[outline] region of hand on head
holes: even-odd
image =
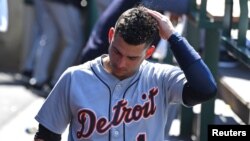
[[[169,18],[162,14],[156,11],[146,8],[149,14],[155,18],[157,20],[159,28],[159,33],[160,37],[167,40],[175,31],[174,27],[170,20],[169,19]]]

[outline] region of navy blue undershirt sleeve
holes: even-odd
[[[187,79],[187,83],[185,85],[183,89],[183,102],[188,106],[192,106],[206,101],[214,97],[215,97],[217,89],[216,83],[210,71],[207,66],[201,58],[200,56],[184,37],[181,36],[177,33],[173,33],[168,40],[170,44],[171,47],[170,47],[180,67],[183,71]]]
[[[170,47],[176,59],[182,70],[184,70],[189,66],[195,62],[197,60],[201,59],[200,55],[195,51],[193,47],[189,44],[187,40],[177,33],[173,33],[168,40],[171,46]]]
[[[35,135],[34,139],[41,139],[45,141],[61,141],[61,134],[57,134],[49,130],[45,127],[43,125],[39,124],[39,126],[38,130]]]

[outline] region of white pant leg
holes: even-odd
[[[56,69],[55,69],[51,83],[54,85],[60,76],[66,69],[74,64],[83,46],[84,39],[83,34],[83,30],[82,15],[81,11],[77,8],[71,5],[60,4],[53,2],[49,2],[49,7],[51,12],[56,20],[57,24],[60,29],[60,32],[63,38],[65,45],[64,43],[65,46],[61,55],[58,62]]]
[[[23,59],[24,57],[23,64],[21,70],[24,71],[33,71],[34,66],[35,56],[37,50],[38,44],[38,39],[40,39],[41,33],[38,31],[40,31],[40,27],[36,19],[37,17],[36,12],[37,14],[35,7],[33,6],[27,6],[26,9],[27,9],[27,13],[25,16],[25,32],[24,37],[25,35],[24,47],[25,49]]]
[[[36,56],[36,59],[34,71],[34,76],[33,76],[37,81],[38,84],[44,83],[48,78],[48,72],[50,64],[51,63],[53,54],[57,46],[58,40],[58,30],[54,22],[55,22],[52,18],[50,12],[49,14],[48,9],[47,2],[43,0],[35,0],[36,3],[38,3],[39,7],[40,14],[38,18],[38,23],[40,24],[41,28],[42,35],[39,41],[39,45]]]

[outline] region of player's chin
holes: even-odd
[[[125,75],[126,73],[120,71],[118,72],[119,71],[115,72],[115,75],[121,77]]]
[[[117,71],[113,74],[116,74],[114,75],[120,78],[126,78],[127,74],[128,75],[126,71]]]
[[[127,73],[127,72],[126,68],[115,68],[114,71],[116,74],[121,74],[122,75]]]

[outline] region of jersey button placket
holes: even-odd
[[[118,130],[114,130],[113,134],[115,138],[116,137],[119,137],[119,133],[120,134]]]
[[[114,101],[118,100],[122,98],[122,90],[121,92],[122,88],[122,84],[120,84],[118,83],[115,88],[114,91],[113,95],[113,99]]]
[[[119,141],[123,140],[122,126],[118,126],[120,127],[116,127],[112,129],[112,141]]]
[[[122,84],[121,83],[117,83],[115,87],[112,95],[112,107],[117,106],[115,105],[119,102],[118,101],[122,100],[123,94],[122,88]],[[121,124],[118,126],[113,128],[111,132],[112,133],[111,137],[112,135],[112,141],[117,141],[121,140],[121,131],[122,127],[121,125],[123,124]],[[114,114],[113,112],[112,114]]]

